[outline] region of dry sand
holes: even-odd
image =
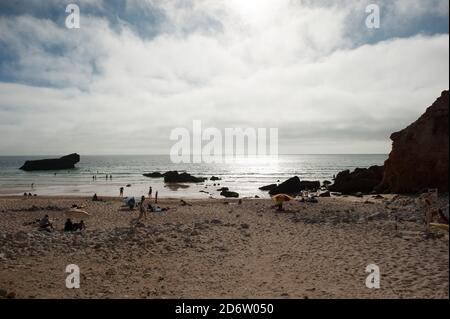
[[[367,195],[363,198],[349,197],[320,198],[318,204],[292,201],[285,205],[286,211],[278,212],[271,208],[272,202],[266,199],[244,199],[240,206],[236,200],[190,200],[191,206],[181,206],[178,199],[160,199],[158,205],[171,208],[166,212],[150,213],[142,225],[134,225],[132,221],[138,214],[138,210],[130,212],[122,208],[120,198],[107,198],[101,203],[78,197],[4,197],[0,198],[0,295],[18,298],[449,298],[449,261],[448,232],[437,232],[431,240],[423,237],[422,212],[411,197],[375,199]],[[63,212],[73,204],[84,205],[93,216],[87,221],[88,229],[81,233],[65,233],[61,231],[65,220]],[[76,263],[81,269],[81,288],[68,290],[65,285],[65,266]],[[381,289],[369,289],[365,286],[366,266],[372,263],[378,265],[381,273]],[[23,225],[46,214],[53,220],[56,230],[50,233],[39,231],[33,225]],[[399,218],[398,231],[395,231],[395,215]],[[443,204],[448,203],[447,197],[441,199]]]

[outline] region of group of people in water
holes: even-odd
[[[109,174],[105,174],[105,179],[107,180],[109,180],[107,179],[112,180],[112,176],[111,174],[107,175]],[[92,178],[93,181],[96,181],[97,179],[97,175],[93,175]]]

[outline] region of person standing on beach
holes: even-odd
[[[149,190],[148,195],[150,199],[152,195],[152,187],[149,187]]]
[[[158,191],[156,191],[155,194],[155,204],[157,204],[158,195]]]
[[[139,211],[140,213],[138,218],[137,221],[139,221],[143,218],[146,219],[146,211],[144,203],[145,201],[145,196],[142,196],[139,205]]]
[[[123,187],[120,187],[120,197],[123,197],[123,193],[124,189]]]

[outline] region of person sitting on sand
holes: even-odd
[[[148,204],[148,209],[152,212],[161,212],[166,211],[170,208],[163,207],[162,209],[160,206],[152,204]],[[188,204],[191,206],[193,205]]]
[[[39,229],[42,230],[50,231],[53,230],[53,226],[49,219],[49,217],[50,216],[46,215],[39,221]]]
[[[86,226],[83,220],[82,220],[78,223],[74,223],[73,226],[73,231],[77,231],[78,230],[82,231],[82,230],[86,229]]]
[[[97,194],[95,193],[92,199],[94,201],[98,201],[99,200]]]
[[[72,219],[68,218],[65,223],[64,227],[64,231],[73,231],[74,229],[74,225],[71,220]]]
[[[139,204],[139,212],[140,212],[139,216],[137,220],[139,221],[143,218],[145,219],[147,215],[146,212],[145,206],[144,204],[145,200],[145,196],[143,196],[142,195],[141,200]]]

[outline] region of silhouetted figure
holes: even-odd
[[[124,189],[123,187],[120,187],[120,197],[123,197],[123,193]]]
[[[152,195],[152,187],[149,187],[149,190],[148,195],[150,199]]]
[[[64,231],[73,231],[73,224],[70,218],[68,218],[65,223],[64,227]]]
[[[97,195],[96,192],[93,196],[92,200],[94,201],[98,201],[99,200]]]
[[[146,211],[144,203],[145,201],[145,196],[143,196],[142,195],[141,200],[139,204],[139,208],[140,214],[139,213],[138,221],[140,221],[143,217],[145,220],[146,216]]]
[[[39,229],[41,230],[45,230],[50,232],[53,228],[53,226],[49,219],[49,217],[50,216],[46,215],[39,221]]]
[[[155,194],[155,204],[157,204],[158,196],[158,191],[156,191]]]
[[[83,220],[82,220],[78,223],[74,223],[73,226],[73,231],[77,231],[78,230],[82,231],[82,230],[86,229],[86,225],[85,225]]]

